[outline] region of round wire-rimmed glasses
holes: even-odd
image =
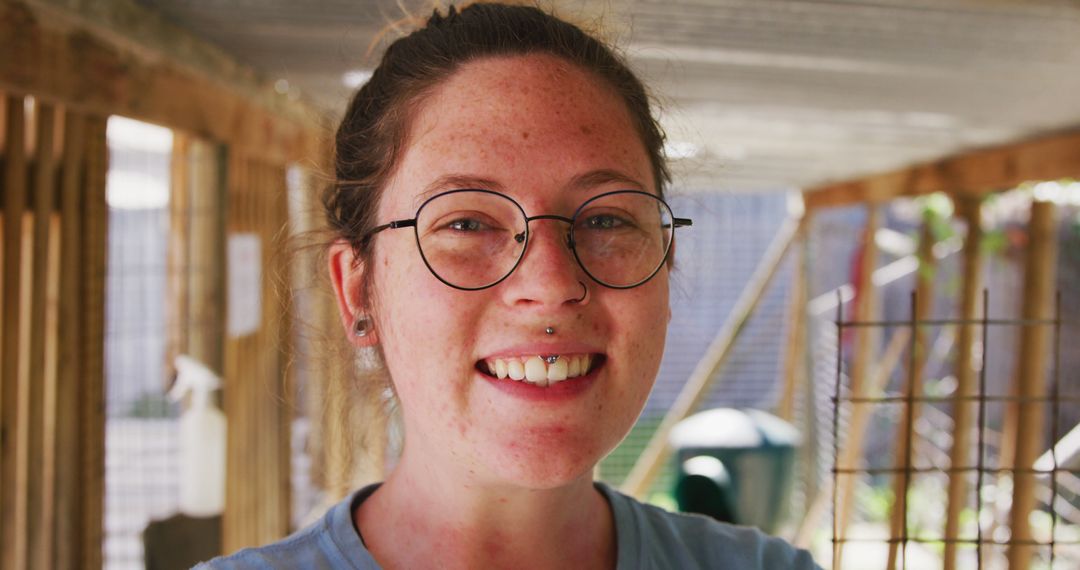
[[[618,190],[597,195],[587,200],[569,217],[548,214],[529,217],[516,201],[502,193],[481,189],[455,189],[432,196],[420,205],[414,218],[397,220],[375,227],[361,238],[362,244],[383,230],[412,227],[422,259],[433,275],[449,287],[470,291],[489,288],[506,279],[518,266],[523,258],[530,236],[529,221],[550,220],[567,223],[566,244],[585,273],[600,285],[616,289],[628,289],[642,285],[656,275],[667,260],[672,245],[674,228],[692,225],[692,220],[674,217],[668,204],[653,194],[636,190]]]

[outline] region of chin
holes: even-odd
[[[577,438],[545,437],[541,435],[531,442],[526,438],[521,437],[494,447],[502,451],[496,455],[488,457],[491,472],[498,478],[516,486],[537,490],[552,489],[575,483],[583,478],[591,481],[595,467],[609,449],[596,441],[583,441]]]

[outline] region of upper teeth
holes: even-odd
[[[583,375],[588,371],[591,365],[592,355],[565,355],[531,356],[496,358],[484,360],[489,373],[501,379],[508,378],[519,381],[523,380],[541,386],[545,386]]]

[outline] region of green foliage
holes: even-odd
[[[159,392],[144,392],[140,397],[135,400],[130,409],[129,416],[136,418],[148,419],[157,418],[167,418],[172,416],[170,408],[171,404],[165,395]]]
[[[889,520],[890,513],[894,499],[892,490],[890,485],[888,483],[880,485],[869,485],[856,487],[856,502],[864,508],[870,522],[884,523]]]
[[[923,199],[922,208],[924,222],[928,224],[935,243],[951,238],[956,234],[950,220],[954,213],[954,207],[951,199],[943,193],[935,193]]]
[[[1004,253],[1007,247],[1008,243],[1004,229],[996,228],[985,232],[980,243],[980,248],[984,254],[991,255],[1000,255]]]

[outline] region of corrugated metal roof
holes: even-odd
[[[676,170],[683,187],[698,189],[775,189],[810,185],[872,173],[973,148],[1080,125],[1080,2],[1061,0],[876,0],[797,1],[793,0],[629,0],[598,3],[577,1],[560,2],[561,12],[602,18],[662,102],[663,122],[671,140],[700,150],[696,157],[677,161]],[[264,73],[270,80],[285,79],[289,86],[331,112],[341,112],[350,93],[341,80],[344,72],[372,65],[365,55],[376,32],[403,13],[394,0],[139,0]]]

